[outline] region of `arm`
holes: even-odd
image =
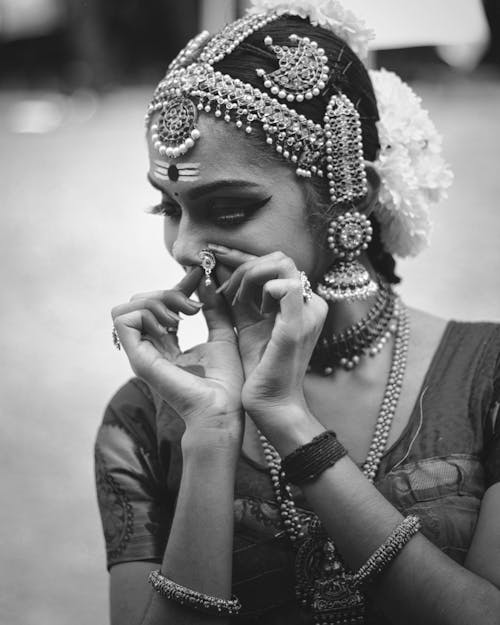
[[[233,506],[234,477],[239,446],[230,437],[220,436],[213,440],[198,441],[186,434],[182,441],[183,459],[183,472],[174,516],[161,568],[163,574],[181,584],[207,594],[230,599],[232,570]],[[153,591],[147,582],[149,571],[159,567],[146,562],[133,562],[114,566],[111,570],[111,625],[165,625],[169,623],[193,625],[228,622],[219,617],[211,617],[176,604],[162,597]]]
[[[271,333],[257,364],[249,349],[250,359],[248,363],[244,340],[252,333],[252,326],[245,327],[239,335],[240,350],[247,377],[242,393],[243,406],[256,424],[283,457],[321,433],[325,429],[309,411],[302,392],[306,365],[322,326],[326,304],[316,296],[304,305],[296,268],[290,260],[282,257],[251,259],[236,250],[224,253],[225,261],[238,267],[225,290],[229,299],[236,291],[240,301],[247,301],[260,285],[264,303],[272,298],[279,306]],[[493,625],[500,621],[500,591],[497,586],[500,567],[500,528],[496,522],[500,501],[498,488],[492,487],[486,494],[466,568],[456,563],[420,534],[411,540],[371,588],[374,599],[392,622],[413,625]],[[315,482],[304,487],[304,493],[350,568],[358,569],[385,540],[402,519],[401,515],[364,476],[350,458],[346,457],[321,475]]]
[[[500,488],[492,486],[486,494],[467,564],[469,569],[461,566],[444,554],[421,534],[413,537],[388,568],[372,586],[371,592],[377,603],[393,622],[411,625],[469,625],[473,624],[490,625],[498,624],[500,612],[500,590],[494,585],[499,582],[500,558],[500,530],[492,515],[500,510]],[[350,567],[356,571],[380,545],[402,519],[401,515],[364,476],[354,463],[346,456],[325,472],[314,482],[303,487],[305,495]],[[276,412],[270,411],[266,418],[275,424],[267,434],[283,457],[308,441],[324,429],[311,414],[299,410],[294,416],[288,410],[286,418],[282,413],[280,424],[276,420]]]
[[[131,302],[117,307],[113,311],[114,325],[134,371],[154,389],[169,410],[159,411],[156,421],[156,434],[161,444],[163,433],[168,431],[168,424],[163,421],[168,411],[182,417],[185,427],[182,443],[182,475],[175,510],[161,567],[162,574],[179,584],[205,594],[230,599],[232,571],[233,511],[234,477],[241,444],[243,426],[240,395],[242,380],[241,364],[232,325],[226,314],[222,298],[201,288],[200,297],[204,303],[204,312],[209,331],[208,342],[182,353],[175,335],[166,333],[164,326],[172,325],[171,311],[193,314],[193,306],[186,296],[197,286],[202,271],[196,270],[189,273],[175,290],[135,296]],[[218,623],[226,619],[210,617],[191,608],[182,606],[154,592],[147,582],[148,573],[157,567],[146,562],[123,563],[112,568],[111,577],[111,612],[113,625],[148,625]],[[167,486],[159,483],[159,491]]]

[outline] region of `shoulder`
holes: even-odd
[[[412,345],[416,345],[414,355],[418,359],[432,353],[428,368],[427,380],[432,386],[434,398],[445,412],[460,412],[460,406],[472,418],[475,414],[478,425],[484,427],[484,418],[489,409],[500,374],[500,323],[491,322],[446,320],[418,311],[411,310]]]
[[[452,319],[446,319],[415,309],[410,309],[410,313],[412,336],[412,342],[417,345],[419,351],[430,350],[441,356],[445,354],[456,362],[460,360],[468,360],[469,370],[474,360],[478,365],[483,361],[488,361],[488,365],[495,363],[500,352],[500,323],[483,321],[460,321]]]
[[[153,395],[147,384],[137,378],[132,378],[120,387],[114,394],[106,407],[104,415],[104,422],[111,422],[116,421],[125,423],[128,417],[139,411],[148,414],[155,411],[155,404]]]
[[[137,378],[132,378],[116,391],[106,406],[101,424],[98,431],[96,441],[96,455],[102,454],[116,458],[121,455],[127,450],[131,453],[139,448],[150,453],[156,449],[156,432],[155,419],[156,411],[154,398],[148,386]]]

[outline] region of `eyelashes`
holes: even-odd
[[[145,210],[148,214],[164,216],[165,217],[173,217],[177,215],[180,217],[181,211],[179,207],[175,205],[162,202],[156,205],[150,207]]]
[[[209,222],[228,227],[238,225],[250,219],[257,211],[268,203],[272,196],[250,203],[235,199],[229,204],[227,199],[224,205],[214,203],[206,208],[202,209],[203,219]],[[181,207],[177,204],[162,201],[162,202],[147,209],[148,214],[158,215],[175,220],[180,219],[182,212]]]

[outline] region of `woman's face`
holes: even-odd
[[[262,151],[241,130],[201,114],[197,124],[202,136],[188,153],[176,159],[160,156],[148,138],[150,165],[148,179],[161,194],[161,203],[155,210],[165,215],[164,236],[166,246],[171,255],[183,266],[200,265],[199,252],[210,243],[222,245],[259,256],[280,250],[293,259],[298,269],[304,271],[314,280],[324,268],[326,261],[323,246],[319,245],[307,226],[304,192],[292,167],[285,162],[262,160]],[[220,281],[227,277],[227,273],[219,266],[217,276]]]

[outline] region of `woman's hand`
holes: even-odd
[[[181,417],[186,424],[187,431],[205,432],[222,431],[241,439],[242,427],[241,391],[243,383],[243,373],[235,334],[223,297],[203,284],[201,268],[195,267],[173,289],[135,295],[128,303],[116,306],[112,311],[114,325],[134,372],[154,389],[166,403],[169,409]],[[189,315],[196,314],[202,306],[209,333],[207,343],[196,346],[183,353],[180,349],[175,331],[180,319],[179,312]],[[202,304],[188,298],[197,287]]]
[[[310,302],[304,302],[302,284],[299,271],[292,259],[279,252],[257,257],[235,250],[224,251],[219,246],[213,249],[221,263],[234,268],[232,275],[219,289],[232,305],[238,336],[239,347],[246,378],[242,391],[242,405],[259,426],[264,428],[271,418],[283,416],[295,409],[307,411],[303,391],[303,383],[309,360],[323,326],[328,308],[325,301],[314,293]]]

